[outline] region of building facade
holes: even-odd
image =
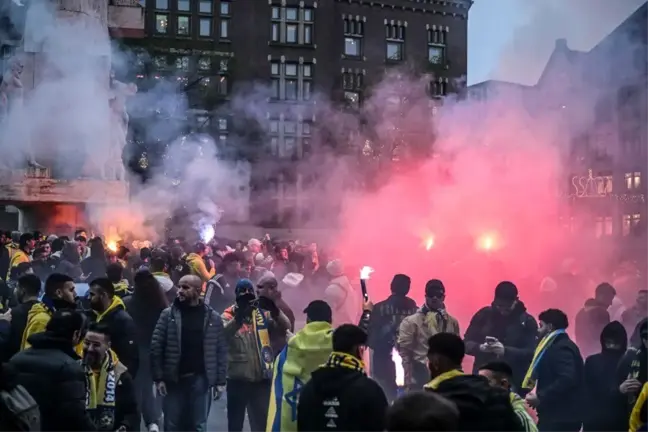
[[[213,135],[225,154],[248,157],[256,163],[253,172],[251,214],[259,216],[253,223],[297,226],[308,218],[308,203],[301,191],[310,183],[308,161],[323,139],[318,138],[318,117],[321,113],[322,99],[328,104],[360,110],[372,87],[381,81],[389,67],[400,66],[429,76],[429,96],[438,97],[454,92],[457,80],[467,74],[467,21],[471,0],[325,0],[257,0],[253,1],[221,0],[146,0],[145,38],[131,38],[124,34],[121,42],[135,52],[136,77],[143,82],[169,75],[185,83],[193,116],[190,128]],[[238,110],[229,106],[242,104],[241,93],[255,95],[247,103],[254,106],[242,113],[244,118],[254,111],[254,121],[240,117]]]

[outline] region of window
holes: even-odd
[[[609,194],[613,192],[613,176],[610,174],[603,174],[598,176],[597,189],[597,195],[604,195]]]
[[[278,43],[309,45],[314,43],[314,10],[301,7],[287,7],[273,6],[271,12],[271,41]]]
[[[168,10],[168,0],[156,0],[155,3],[155,8],[159,10]]]
[[[218,129],[221,131],[225,131],[228,129],[227,124],[227,119],[223,118],[219,118],[218,121]]]
[[[207,14],[211,14],[213,5],[212,4],[212,0],[201,0],[199,4],[199,12],[202,13]]]
[[[221,59],[219,62],[219,74],[225,74],[228,72],[229,68],[229,64],[227,59]]]
[[[388,61],[402,61],[404,58],[405,25],[397,24],[385,24],[386,38],[386,57]]]
[[[271,75],[280,75],[279,68],[279,63],[272,63],[271,66]]]
[[[221,19],[220,26],[220,38],[224,39],[228,39],[229,35],[229,20],[227,19]]]
[[[276,120],[271,120],[270,123],[270,132],[273,133],[278,133],[278,126],[279,122]]]
[[[200,21],[200,29],[199,27],[200,36],[207,37],[211,36],[211,19],[209,18],[201,18]]]
[[[288,79],[285,81],[286,85],[286,89],[285,87],[286,93],[286,100],[297,100],[297,80],[292,79]]]
[[[295,138],[290,137],[286,137],[284,141],[284,156],[288,158],[294,157],[296,152],[296,142]]]
[[[230,14],[230,3],[227,1],[221,0],[220,7],[220,14],[224,16],[229,16]]]
[[[296,123],[292,121],[285,121],[284,124],[284,133],[287,134],[295,134],[297,131]]]
[[[432,97],[437,97],[437,98],[446,96],[448,93],[448,83],[447,79],[439,78],[440,79],[430,82],[430,92]]]
[[[285,75],[290,77],[294,77],[297,76],[297,64],[288,63],[286,64],[285,65]]]
[[[188,0],[178,0],[177,6],[177,10],[180,11],[190,11],[190,1]]]
[[[303,64],[270,62],[271,85],[272,91],[271,97],[274,99],[287,100],[302,100],[307,101],[311,99],[312,95],[312,82],[314,65],[310,63]]]
[[[362,73],[349,71],[342,74],[343,90],[352,90],[361,91],[363,86],[363,82],[364,76]]]
[[[211,82],[211,78],[209,77],[202,77],[200,80],[200,84],[201,86],[206,88],[210,87]]]
[[[177,18],[177,34],[180,35],[188,35],[190,34],[189,23],[189,17],[185,16],[180,16],[178,17]]]
[[[166,69],[167,65],[167,57],[162,55],[158,55],[153,57],[153,63],[156,70]]]
[[[357,92],[353,92],[345,91],[344,94],[344,99],[347,105],[352,108],[356,109],[359,108],[360,104],[360,94]]]
[[[639,189],[641,185],[641,173],[639,172],[635,172],[631,173],[626,173],[625,176],[626,187],[628,190],[635,189]]]
[[[600,238],[604,236],[611,236],[613,232],[613,220],[611,216],[607,216],[603,217],[599,216],[596,219],[595,230],[595,234],[596,238]]]
[[[362,44],[364,32],[364,22],[349,17],[344,19],[344,55],[352,57],[360,57],[362,54]]]
[[[432,26],[432,28],[428,28],[427,32],[428,42],[428,62],[431,64],[440,65],[445,62],[447,30],[440,27]]]
[[[211,68],[211,58],[207,57],[202,57],[198,59],[198,69],[202,71],[209,71]]]
[[[176,58],[176,69],[180,71],[187,71],[189,70],[189,66],[190,60],[188,56],[182,56]]]
[[[638,233],[638,227],[641,220],[641,216],[638,212],[633,214],[627,214],[623,215],[622,224],[622,235],[627,236],[632,233]]]
[[[163,14],[157,14],[156,17],[156,32],[162,34],[167,33],[168,21],[168,16]]]
[[[218,84],[218,94],[222,96],[226,96],[228,93],[228,81],[226,76],[220,76]]]

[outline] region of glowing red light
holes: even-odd
[[[432,249],[434,247],[435,241],[433,236],[429,236],[425,241],[425,249],[428,251]]]
[[[487,233],[482,235],[477,239],[476,244],[477,249],[488,252],[497,249],[497,240],[495,235],[491,233]]]

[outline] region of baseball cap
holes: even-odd
[[[325,301],[321,300],[315,300],[310,302],[303,312],[305,313],[309,321],[314,322],[332,322],[332,310],[329,305]]]

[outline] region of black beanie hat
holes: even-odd
[[[512,301],[517,300],[518,296],[518,290],[516,286],[512,282],[506,281],[502,281],[496,286],[495,293],[495,299],[502,300]]]
[[[444,285],[442,281],[437,279],[430,279],[426,284],[425,289],[425,293],[426,297],[431,297],[435,295],[440,293],[445,295],[445,289]]]
[[[391,293],[398,295],[405,296],[410,292],[411,281],[410,277],[404,274],[396,274],[393,278],[391,284]]]

